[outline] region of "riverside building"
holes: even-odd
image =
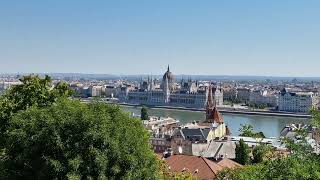
[[[230,135],[230,129],[225,124],[222,116],[218,110],[213,99],[213,95],[212,91],[209,91],[207,99],[208,99],[206,106],[206,119],[201,122],[194,122],[190,124],[187,124],[179,128],[175,129],[172,135],[171,140],[171,146],[173,154],[179,154],[200,156],[204,156],[208,158],[216,158],[221,155],[229,154],[229,157],[235,158],[234,157],[235,144],[227,140]],[[208,147],[215,146],[215,150]],[[213,89],[210,85],[209,90]]]
[[[195,108],[203,108],[206,103],[207,103],[208,99],[207,97],[210,90],[212,91],[214,101],[217,106],[223,106],[223,92],[222,88],[218,87],[210,88],[204,85],[200,85],[198,81],[192,81],[191,79],[183,80],[179,83],[175,83],[174,77],[169,66],[167,70],[163,76],[160,86],[156,86],[156,81],[149,77],[147,81],[142,81],[139,87],[134,88],[129,86],[123,86],[118,88],[117,96],[120,102],[136,104],[154,105],[169,106],[175,106]]]
[[[277,107],[278,103],[278,98],[277,94],[269,92],[268,90],[253,90],[250,94],[249,98],[249,102],[258,105],[267,105],[273,107]]]
[[[298,112],[306,113],[310,111],[312,108],[317,106],[318,102],[318,95],[312,92],[293,92],[288,89],[284,88],[280,93],[279,98],[279,111]]]

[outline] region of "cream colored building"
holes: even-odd
[[[195,122],[188,124],[175,130],[172,137],[171,142],[171,147],[174,154],[196,155],[200,153],[205,153],[201,151],[203,151],[209,146],[210,142],[219,139],[225,139],[230,133],[228,129],[223,120],[222,116],[219,112],[213,100],[212,90],[210,85],[208,96],[208,101],[206,107],[206,118],[203,122],[199,123]]]
[[[309,112],[312,108],[317,106],[318,102],[318,97],[315,93],[311,92],[291,92],[287,89],[285,89],[281,91],[279,97],[279,111],[297,112],[301,112],[305,113]]]

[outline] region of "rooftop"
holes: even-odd
[[[216,175],[225,168],[231,168],[240,167],[242,166],[228,159],[222,159],[219,161],[215,162],[203,157],[192,156],[182,155],[173,155],[166,159],[165,160],[171,171],[176,172],[187,172],[191,173],[199,179],[212,179],[216,178]]]

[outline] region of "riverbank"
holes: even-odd
[[[298,113],[287,112],[273,111],[254,111],[246,109],[237,109],[233,108],[219,107],[219,111],[224,114],[234,114],[251,115],[255,115],[277,117],[288,117],[297,118],[310,119],[312,116],[308,114]],[[183,107],[165,106],[147,105],[143,105],[145,106],[149,108],[156,109],[175,110],[184,111],[203,112],[206,110],[203,108],[191,108]],[[143,106],[139,104],[119,103],[107,101],[102,101],[104,102],[112,104],[116,104],[124,106],[136,107],[140,107]],[[89,102],[92,100],[80,100],[83,102]]]
[[[284,112],[264,111],[255,111],[231,109],[232,108],[219,108],[219,111],[224,114],[234,114],[253,115],[269,116],[278,117],[286,117],[301,118],[310,119],[311,117],[312,116],[308,114],[292,113],[288,112]],[[146,107],[154,109],[166,109],[186,111],[190,111],[201,112],[205,111],[205,109],[191,108],[182,107],[162,106],[155,106],[145,105]],[[119,105],[126,106],[136,107],[140,107],[142,105],[138,104],[133,104],[123,103],[119,103]]]
[[[254,127],[254,131],[259,132],[263,132],[266,137],[279,137],[281,132],[286,125],[293,124],[311,124],[311,119],[306,118],[286,117],[274,116],[254,115],[236,114],[228,113],[224,113],[223,118],[225,123],[229,128],[233,136],[239,136],[239,130],[242,125],[250,125]],[[152,108],[148,109],[149,116],[162,117],[170,117],[179,120],[181,124],[185,124],[190,123],[196,121],[201,121],[205,120],[205,113],[201,110],[194,111],[177,109],[169,108],[171,109],[165,108]],[[120,108],[125,112],[136,115],[140,115],[141,111],[141,106],[139,105],[129,106],[125,105],[121,105]]]

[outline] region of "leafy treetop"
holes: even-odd
[[[99,103],[83,104],[76,100],[71,100],[67,98],[72,92],[65,83],[60,83],[53,87],[49,76],[42,78],[38,76],[26,76],[21,79],[21,84],[13,87],[0,98],[0,121],[1,125],[0,144],[0,177],[4,179],[157,179],[159,174],[158,162],[148,143],[149,135],[138,119],[133,119],[127,114],[122,112],[119,107]]]
[[[141,119],[144,120],[149,120],[149,118],[148,111],[146,107],[142,107],[141,112]]]
[[[242,125],[241,123],[241,126],[239,130],[240,131],[240,135],[239,136],[247,137],[260,138],[265,138],[265,134],[264,136],[263,132],[254,132],[253,130],[253,126],[251,125]]]

